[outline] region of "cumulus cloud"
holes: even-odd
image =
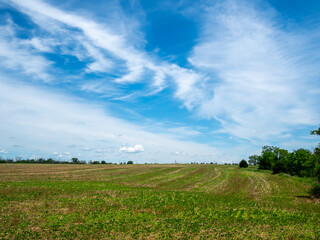
[[[121,147],[119,150],[120,153],[135,153],[142,152],[144,151],[144,147],[141,145],[138,144],[132,147]]]

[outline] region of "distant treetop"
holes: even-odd
[[[239,166],[241,168],[247,168],[248,166],[248,165],[247,161],[243,159],[243,160],[240,161]]]
[[[314,130],[309,133],[312,135],[320,135],[320,127],[316,130]]]

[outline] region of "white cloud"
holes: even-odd
[[[119,28],[119,25],[137,25],[136,21],[130,21],[126,20],[126,24],[122,24],[118,19],[114,20],[110,18],[108,24],[103,24],[98,22],[91,18],[71,12],[67,12],[52,6],[40,0],[33,0],[25,1],[11,0],[10,2],[14,7],[28,15],[34,22],[51,34],[55,35],[58,40],[59,45],[68,44],[75,44],[77,47],[67,53],[75,55],[80,59],[91,58],[95,60],[87,66],[86,72],[108,72],[124,68],[124,72],[119,77],[115,79],[115,82],[122,84],[145,81],[143,74],[147,71],[151,71],[155,74],[148,83],[151,89],[146,93],[142,93],[148,95],[155,94],[163,89],[166,85],[165,81],[168,77],[173,78],[178,86],[177,97],[183,95],[195,85],[198,83],[201,76],[191,70],[179,67],[179,66],[158,60],[153,56],[135,47],[138,45],[136,41],[142,42],[143,41],[135,36],[137,31],[126,31],[134,27],[127,26]],[[99,93],[109,91],[103,85],[95,84],[94,86],[90,84],[86,84],[82,90],[93,91]],[[44,44],[38,44],[42,41],[38,38],[31,43],[39,49],[45,49]],[[185,105],[191,109],[191,102]],[[73,27],[81,31],[72,31]],[[57,34],[62,32],[61,36]]]
[[[74,40],[79,41],[80,39],[90,55],[95,57],[96,61],[88,66],[87,72],[88,71],[108,72],[110,68],[110,61],[106,59],[99,52],[97,48],[100,48],[110,53],[117,58],[122,59],[126,61],[129,73],[118,80],[121,81],[136,81],[140,75],[143,65],[148,65],[142,53],[136,50],[128,44],[122,35],[117,34],[106,25],[99,24],[88,18],[83,17],[76,14],[68,13],[52,6],[42,1],[34,0],[27,1],[27,2],[12,0],[11,2],[16,8],[29,15],[38,25],[52,33],[57,27],[61,28],[61,24],[65,31],[70,31],[63,26],[77,28],[82,31],[81,38],[78,33]],[[44,24],[48,22],[51,24]]]
[[[9,152],[4,149],[2,149],[1,151],[0,149],[0,153],[7,154]]]
[[[51,81],[51,76],[47,72],[51,65],[51,62],[39,55],[32,49],[22,41],[15,39],[15,26],[9,23],[9,24],[4,26],[0,26],[0,55],[1,61],[0,66],[13,70],[17,70],[24,73],[29,75],[37,79],[40,79],[44,81]]]
[[[113,67],[113,64],[111,60],[105,58],[105,56],[95,47],[91,44],[83,41],[82,43],[83,45],[87,50],[89,55],[95,59],[95,61],[89,64],[88,65],[86,71],[87,72],[106,72],[110,71],[111,67]]]
[[[219,8],[209,7],[203,32],[189,59],[195,68],[188,69],[162,61],[138,47],[137,40],[124,30],[132,26],[114,28],[125,25],[111,18],[109,22],[100,22],[84,13],[80,15],[75,12],[58,9],[42,1],[36,0],[23,1],[11,0],[11,5],[29,16],[45,33],[46,37],[34,36],[29,40],[17,40],[14,31],[15,27],[10,23],[1,29],[0,38],[0,54],[5,60],[1,62],[6,68],[21,71],[37,78],[48,80],[52,78],[48,73],[52,66],[40,53],[53,51],[57,45],[62,53],[76,56],[80,60],[88,63],[83,72],[99,74],[117,70],[115,81],[111,85],[109,80],[94,80],[90,82],[72,83],[81,85],[83,91],[91,91],[116,100],[125,100],[141,95],[151,95],[174,83],[176,88],[174,96],[182,101],[192,113],[196,111],[201,118],[215,119],[220,121],[223,128],[219,133],[228,133],[236,138],[254,139],[271,139],[275,137],[290,136],[287,132],[298,125],[313,124],[319,119],[319,114],[314,110],[320,90],[316,88],[308,89],[307,83],[314,83],[314,78],[319,76],[318,60],[313,53],[302,54],[305,46],[309,46],[316,53],[319,47],[311,44],[310,35],[297,35],[279,30],[271,18],[269,12],[261,12],[245,2],[223,1]],[[160,134],[151,133],[150,129],[154,130],[153,126],[139,126],[113,117],[102,106],[93,104],[84,104],[82,99],[74,99],[27,86],[23,91],[16,88],[15,83],[8,84],[1,75],[0,89],[1,111],[9,119],[0,119],[1,126],[10,126],[4,131],[8,134],[31,136],[32,140],[47,138],[57,146],[59,138],[65,143],[77,143],[80,147],[92,141],[94,148],[115,147],[125,141],[132,145],[139,142],[149,150],[142,154],[148,154],[157,148],[161,149],[162,156],[169,156],[178,149],[189,149],[188,155],[195,155],[204,159],[203,151],[217,156],[222,152],[203,144],[187,143],[176,138],[195,136],[202,133],[189,127],[163,128]],[[143,92],[136,92],[129,94],[121,90],[120,84],[124,84],[142,81],[153,89]],[[145,72],[153,72],[154,76],[147,81],[142,77]],[[51,150],[68,151],[61,145]],[[125,132],[120,141],[116,135],[120,132]],[[108,141],[108,146],[101,144],[100,139]],[[123,146],[126,151],[131,147]]]
[[[120,153],[135,153],[142,152],[144,151],[144,147],[142,145],[138,144],[132,147],[121,147],[119,150]]]
[[[50,39],[50,44],[48,44],[48,40],[47,39],[44,43],[44,39],[39,38],[37,37],[33,37],[33,38],[29,40],[21,41],[22,43],[27,44],[32,46],[36,49],[42,52],[51,52],[53,51],[51,46],[49,45],[53,45],[53,41],[51,40]]]
[[[108,152],[107,149],[99,149],[101,148],[95,150],[97,151],[95,152],[100,153],[104,153]]]
[[[169,131],[164,127],[161,133],[153,133],[145,129],[152,129],[152,125],[147,124],[142,126],[136,125],[110,115],[105,106],[92,103],[86,103],[81,99],[68,96],[29,86],[20,82],[17,83],[11,79],[6,83],[3,77],[0,82],[0,114],[6,118],[0,118],[0,130],[2,134],[0,141],[0,145],[4,148],[8,148],[22,140],[26,151],[32,151],[32,149],[40,149],[44,153],[54,153],[58,154],[69,151],[65,146],[70,146],[71,142],[75,146],[86,146],[89,144],[108,156],[114,160],[121,160],[123,155],[114,155],[124,141],[129,144],[124,146],[127,151],[131,151],[129,146],[134,146],[138,141],[147,151],[141,151],[142,147],[133,147],[135,151],[139,151],[143,155],[144,161],[170,162],[174,161],[174,157],[171,153],[181,149],[188,154],[196,154],[201,161],[224,158],[229,159],[236,158],[237,153],[224,153],[224,150],[193,142],[177,140],[177,136]],[[82,158],[90,160],[95,153],[88,151],[83,151]],[[118,137],[119,133],[123,133],[121,137]],[[105,153],[104,149],[109,149]],[[139,157],[133,155],[132,158]]]
[[[201,84],[186,88],[184,84],[177,90],[184,94],[177,94],[188,106],[197,103],[199,116],[210,119],[214,118],[220,121],[225,131],[237,137],[249,139],[271,139],[277,137],[304,125],[315,125],[320,117],[317,111],[317,97],[310,85],[316,86],[320,73],[318,69],[319,59],[315,56],[315,52],[320,50],[318,45],[312,44],[312,34],[306,35],[285,32],[279,29],[273,20],[271,11],[264,12],[256,9],[253,5],[245,1],[227,1],[217,7],[211,7],[207,9],[207,15],[204,30],[199,42],[194,48],[190,61],[199,71],[206,72],[209,78],[200,80]],[[304,47],[308,44],[316,48],[309,51]],[[312,58],[315,62],[311,62],[307,59]]]
[[[169,132],[178,136],[180,135],[184,137],[189,136],[194,136],[201,135],[201,132],[198,131],[188,127],[176,127],[174,128],[168,128],[168,132]]]

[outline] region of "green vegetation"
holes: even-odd
[[[24,159],[18,158],[15,160],[9,158],[7,159],[0,159],[0,163],[6,163],[25,164],[86,164],[86,161],[81,161],[77,158],[73,158],[72,157],[71,162],[67,161],[64,161],[56,160],[52,158],[44,159],[45,158],[33,159]],[[99,162],[97,161],[97,163],[101,163]],[[92,163],[94,162],[89,162]]]
[[[248,165],[247,161],[243,159],[243,160],[240,161],[239,166],[241,168],[247,168],[248,166]]]
[[[271,146],[265,146],[262,148],[262,152],[260,156],[257,155],[249,156],[249,163],[253,165],[259,164],[259,169],[272,170],[274,174],[281,173],[287,173],[293,176],[308,177],[317,179],[312,188],[309,192],[313,197],[320,198],[320,142],[313,152],[301,148],[290,153],[286,150]],[[320,126],[318,130],[314,130],[309,133],[312,135],[320,135]]]
[[[262,152],[260,156],[257,155],[249,156],[249,162],[252,166],[258,164],[260,169],[271,170],[275,173],[287,173],[294,176],[295,175],[302,177],[316,177],[320,180],[320,144],[314,149],[313,154],[311,151],[301,148],[290,153],[286,150],[271,146],[265,146],[262,148]],[[312,135],[320,135],[320,126],[318,130],[314,130],[309,133]]]
[[[316,130],[314,130],[309,133],[312,135],[320,135],[320,127]]]
[[[317,171],[319,167],[320,156],[317,155],[306,149],[301,149],[295,150],[291,153],[284,149],[281,149],[277,147],[263,146],[261,155],[257,157],[257,162],[259,166],[259,169],[271,170],[275,173],[287,173],[294,176],[295,175],[302,177],[316,177]]]
[[[253,166],[257,165],[259,157],[258,155],[251,155],[253,156],[249,156],[249,161],[248,161],[250,165],[255,165]]]
[[[24,164],[87,164],[87,162],[83,160],[79,160],[78,158],[72,158],[71,161],[59,160],[58,160],[51,158],[46,159],[42,158],[36,159],[22,159],[18,158],[15,160],[9,158],[7,159],[0,159],[0,163],[5,163]],[[101,161],[91,161],[93,160],[89,161],[89,164],[114,164],[111,162]]]
[[[98,164],[0,164],[0,239],[150,239],[320,239],[320,206],[316,199],[309,198],[307,194],[311,187],[312,182],[309,178],[293,177],[283,174],[274,174],[267,170],[260,170],[256,167],[241,168],[230,165],[153,165],[147,164],[140,165],[132,164],[116,165]]]
[[[317,158],[318,162],[318,167],[315,174],[317,179],[317,183],[315,184],[314,185],[310,191],[310,194],[315,197],[320,198],[320,143],[319,143],[317,148],[314,149],[314,154]],[[319,135],[320,137],[320,127],[316,130],[311,131],[311,135]]]

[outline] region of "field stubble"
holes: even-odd
[[[307,192],[310,187],[308,180],[280,175],[273,175],[268,172],[260,172],[255,168],[239,169],[235,166],[200,165],[37,165],[1,164],[0,169],[0,239],[50,239],[57,238],[143,239],[279,239],[320,239],[320,205],[314,200],[307,197]]]

